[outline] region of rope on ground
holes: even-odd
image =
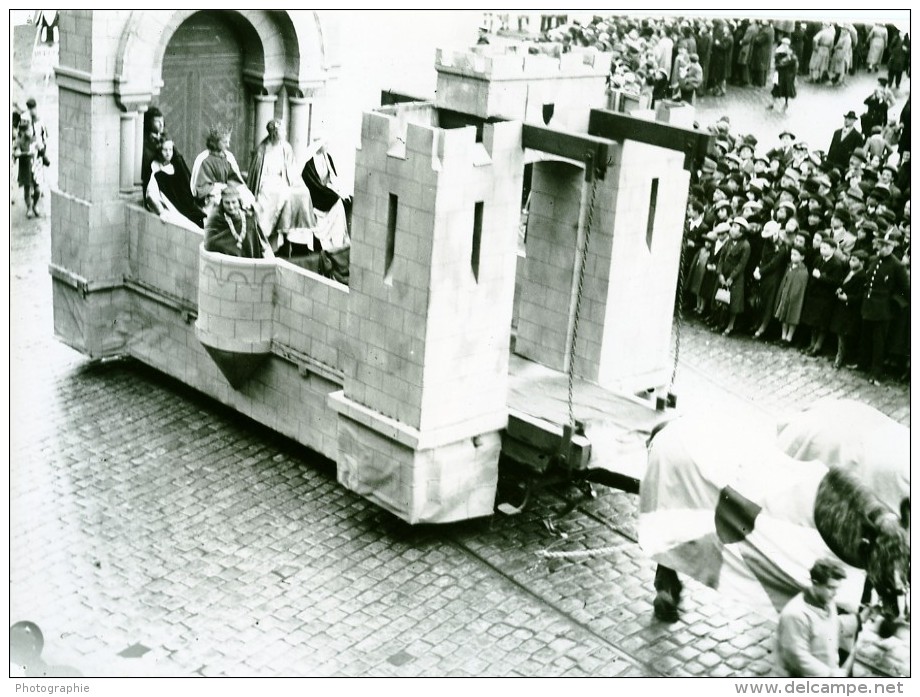
[[[622,550],[622,546],[609,546],[605,547],[581,550],[561,551],[540,550],[536,552],[537,556],[547,559],[576,559],[591,558],[611,555]]]

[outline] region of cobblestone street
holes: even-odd
[[[449,525],[411,527],[337,484],[334,464],[133,360],[90,363],[53,337],[48,197],[40,219],[28,221],[17,189],[11,219],[10,619],[35,621],[45,636],[43,659],[66,675],[103,676],[759,676],[771,674],[774,622],[689,581],[679,623],[667,626],[652,617],[654,564],[636,544],[636,497],[603,487],[569,514],[546,524],[564,505],[564,491],[545,491],[524,513]],[[741,336],[723,337],[688,319],[680,333],[680,363],[674,388],[680,411],[713,410],[747,413],[770,422],[823,396],[854,398],[868,403],[909,427],[910,383],[869,384],[863,372],[832,369],[831,361]],[[735,132],[751,132],[771,144],[782,127],[792,128],[814,148],[825,148],[844,111],[860,108],[876,77],[858,74],[840,88],[804,85],[788,114],[765,112],[765,91],[735,88],[727,97],[700,99],[697,119],[703,126],[728,113]],[[908,661],[909,645],[870,639],[859,674],[882,674]],[[52,134],[59,128],[54,84],[35,93]],[[546,551],[584,552],[569,559],[544,558]],[[907,94],[904,85],[893,113],[899,113]]]

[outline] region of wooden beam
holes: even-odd
[[[592,135],[616,141],[632,140],[683,152],[685,153],[684,168],[689,170],[702,161],[708,151],[710,135],[705,132],[638,118],[621,113],[600,109],[592,109],[590,113],[588,131]]]
[[[610,156],[611,141],[605,137],[598,137],[594,135],[556,129],[525,123],[523,127],[522,139],[523,147],[564,157],[573,160],[584,162],[586,167],[586,179],[591,180],[595,175],[600,179],[604,179]]]
[[[563,428],[556,424],[519,412],[510,412],[507,426],[503,435],[503,452],[514,460],[530,465],[538,472],[543,472],[554,455],[558,454],[563,441]],[[584,435],[573,435],[570,443],[567,466],[573,470],[579,470],[587,467],[591,457],[591,443]]]
[[[386,106],[403,103],[416,102],[426,102],[433,101],[433,97],[427,98],[400,93],[392,90],[381,90],[380,106]]]

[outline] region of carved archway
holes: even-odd
[[[284,84],[294,91],[307,92],[322,86],[326,79],[325,52],[322,29],[316,12],[268,10],[225,10],[227,20],[233,23],[247,43],[247,63],[244,67],[244,76],[258,93],[273,94]],[[156,11],[140,10],[132,13],[121,36],[115,58],[114,83],[116,99],[122,108],[128,110],[148,104],[154,94],[158,94],[162,83],[162,64],[167,45],[177,28],[197,10]]]

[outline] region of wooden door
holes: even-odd
[[[158,104],[165,117],[166,128],[191,167],[194,157],[206,148],[206,137],[210,126],[219,122],[232,128],[231,149],[242,169],[246,170],[251,153],[251,135],[246,93],[242,78],[243,60],[243,46],[232,26],[216,12],[201,11],[191,16],[177,30],[169,42],[164,56],[162,77],[164,82]]]

